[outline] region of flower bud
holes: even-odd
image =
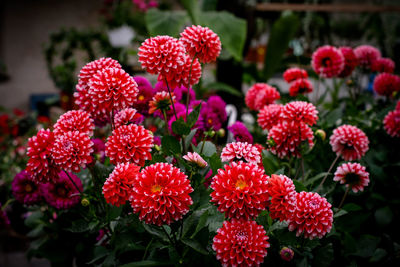
[[[267,143],[269,147],[274,147],[276,144],[274,140],[273,139],[269,139],[268,141],[267,139]]]
[[[280,255],[282,259],[283,260],[287,261],[291,261],[293,259],[294,255],[294,254],[293,250],[287,247],[283,247],[280,251]]]
[[[154,147],[157,151],[161,151],[161,147],[158,145],[154,145]]]
[[[83,198],[81,201],[81,205],[85,207],[89,206],[90,205],[90,201],[86,198]]]
[[[315,136],[319,137],[323,142],[326,138],[326,134],[324,130],[320,129],[319,129],[315,132]]]
[[[219,129],[217,133],[219,138],[220,136],[221,138],[225,136],[226,133],[224,129],[220,128],[222,129]]]

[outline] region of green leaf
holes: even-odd
[[[192,128],[198,120],[198,119],[202,105],[200,104],[198,105],[197,105],[191,113],[189,113],[187,120],[187,122],[190,128]]]
[[[387,206],[377,210],[374,215],[375,215],[376,222],[380,225],[383,226],[387,225],[391,223],[393,217],[393,213],[389,207]]]
[[[94,249],[93,255],[93,259],[90,261],[86,263],[90,265],[91,265],[95,263],[97,261],[105,257],[110,253],[105,247],[101,246],[96,246]]]
[[[212,170],[213,173],[216,173],[219,168],[220,170],[223,166],[220,156],[219,157],[217,153],[216,153],[212,155],[209,160],[210,166]]]
[[[164,241],[168,242],[169,241],[168,238],[164,232],[164,231],[161,230],[149,225],[145,223],[143,223],[143,226],[146,231],[154,236],[155,236],[163,240]]]
[[[380,240],[380,238],[369,235],[363,235],[358,241],[357,243],[358,247],[356,252],[349,255],[353,255],[358,256],[365,258],[371,257],[374,253],[378,244],[379,244]]]
[[[316,256],[315,257],[313,263],[314,266],[319,266],[323,267],[326,266],[330,266],[333,260],[334,252],[333,248],[332,243],[328,243],[328,244],[316,250],[316,252],[312,254]]]
[[[192,142],[192,140],[197,131],[197,128],[192,130],[191,131],[186,137],[185,140],[185,150],[187,151],[189,147]]]
[[[90,230],[90,224],[88,224],[85,220],[81,219],[82,220],[75,220],[73,221],[71,226],[66,228],[65,229],[65,230],[76,233],[82,233]]]
[[[202,215],[206,213],[208,216],[208,207],[206,208],[200,209],[195,211],[184,220],[182,232],[182,237],[188,236],[192,230],[194,231],[192,235],[192,236],[195,235],[195,230],[193,230],[194,227],[199,224],[200,219],[202,216]]]
[[[190,132],[190,127],[184,122],[183,118],[179,118],[178,120],[173,122],[172,125],[172,129],[175,134],[180,135],[188,135]]]
[[[204,156],[210,157],[214,154],[216,153],[216,147],[213,143],[209,141],[205,141],[203,149],[201,154],[206,155]],[[200,154],[201,149],[203,145],[203,140],[202,143],[201,141],[197,147],[196,146],[195,152],[199,153]]]
[[[123,208],[123,206],[118,207],[114,206],[111,206],[109,214],[109,219],[110,221],[115,219],[121,215]]]
[[[197,25],[199,20],[200,7],[199,6],[199,1],[195,0],[181,0],[181,2],[184,7],[187,11],[192,21],[192,24]]]
[[[208,255],[209,254],[207,250],[204,248],[203,247],[198,241],[193,239],[188,239],[184,238],[180,240],[183,242],[181,243],[183,243],[190,247],[196,251],[204,255]]]
[[[347,211],[349,212],[354,211],[358,211],[362,209],[359,205],[353,203],[349,203],[345,205],[344,205],[342,209]]]
[[[172,262],[168,261],[163,261],[147,260],[143,260],[145,261],[130,262],[132,263],[125,264],[120,267],[141,267],[158,266],[167,266],[173,264]]]
[[[315,183],[317,181],[321,179],[327,175],[328,173],[328,175],[331,173],[323,172],[321,173],[320,173],[313,177],[309,178],[308,177],[304,183],[305,186],[311,185]]]
[[[335,213],[333,217],[335,218],[348,214],[348,212],[346,210],[342,209],[341,210],[336,213]]]
[[[163,137],[161,142],[162,148],[162,150],[166,155],[177,154],[181,153],[181,147],[179,142],[175,137],[166,135],[168,136],[166,136]]]
[[[238,97],[242,97],[243,96],[242,92],[229,85],[225,83],[219,82],[213,82],[215,83],[210,83],[205,86],[203,86],[209,90],[222,91]]]
[[[291,13],[283,13],[281,17],[274,23],[270,32],[270,36],[268,41],[264,64],[264,79],[267,80],[274,74],[276,70],[281,64],[283,55],[287,51],[289,43],[294,37],[300,25],[300,21],[298,17]]]
[[[381,248],[377,248],[372,256],[369,261],[370,262],[378,262],[380,261],[388,255],[387,251]]]
[[[206,224],[208,217],[208,210],[206,210],[200,217],[198,223],[194,232],[191,237],[192,238],[194,238],[197,233],[203,229],[206,225]]]
[[[161,11],[157,9],[149,9],[146,14],[145,17],[146,26],[149,32],[150,36],[163,35],[167,35],[177,37],[184,26],[188,19],[186,12],[182,11]]]
[[[200,13],[200,24],[208,27],[216,33],[219,37],[221,41],[224,48],[238,61],[242,60],[244,44],[246,39],[247,29],[247,24],[246,20],[242,19],[236,17],[230,13],[225,11],[220,12],[212,11],[207,12]]]
[[[293,180],[293,184],[295,185],[295,188],[297,192],[305,191],[307,192],[308,190],[307,189],[302,183],[297,180]]]

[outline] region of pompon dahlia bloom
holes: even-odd
[[[139,48],[138,54],[139,58],[138,60],[146,71],[151,74],[161,74],[167,77],[172,73],[180,71],[185,63],[185,54],[186,50],[183,44],[175,38],[168,36],[157,36],[146,39]]]
[[[80,110],[72,110],[67,112],[60,116],[60,117],[54,125],[54,131],[53,131],[55,135],[60,135],[70,131],[78,131],[87,135],[92,136],[95,125],[89,114],[87,112]]]
[[[268,134],[267,140],[272,140],[270,141],[274,144],[269,146],[269,150],[280,158],[289,157],[300,157],[301,155],[302,144],[303,142],[307,143],[309,147],[313,147],[314,143],[313,142],[314,136],[313,132],[309,126],[302,122],[292,121],[284,121],[272,127]]]
[[[296,230],[296,236],[304,235],[304,238],[307,238],[311,240],[315,238],[321,238],[325,235],[331,231],[333,219],[333,213],[331,209],[331,205],[325,198],[314,192],[303,192],[305,191],[296,194],[296,207],[289,222],[289,230],[292,231]]]
[[[230,266],[259,266],[264,260],[264,258],[267,254],[267,250],[270,246],[266,232],[262,226],[257,224],[255,221],[237,220],[233,220],[229,221],[225,221],[222,227],[217,230],[217,234],[214,238],[212,247],[216,252],[216,257],[221,263],[221,265],[225,267]]]
[[[341,52],[344,57],[345,62],[343,70],[342,70],[338,76],[343,78],[349,76],[357,66],[358,64],[358,60],[352,48],[351,47],[347,47],[343,46],[345,47],[339,47],[340,52]]]
[[[287,247],[283,247],[280,251],[280,255],[282,260],[288,261],[288,262],[292,260],[294,256],[294,252],[291,248]]]
[[[261,155],[259,151],[256,147],[249,143],[245,142],[231,142],[233,143],[228,143],[223,149],[221,153],[221,160],[224,162],[231,162],[235,160],[244,161],[245,161],[252,164],[257,165],[261,162]]]
[[[313,87],[311,82],[309,80],[305,79],[297,79],[291,83],[289,90],[289,95],[293,97],[295,97],[299,94],[303,94],[310,93],[313,91]]]
[[[48,204],[58,209],[68,209],[74,206],[79,203],[80,199],[80,193],[75,186],[75,185],[83,192],[83,186],[81,180],[77,176],[70,172],[69,175],[74,182],[72,183],[66,173],[62,171],[52,181],[42,185],[40,189],[43,196]]]
[[[102,113],[108,114],[114,110],[118,110],[132,106],[136,102],[138,93],[138,86],[134,79],[130,75],[120,68],[108,68],[97,72],[89,81],[89,93],[93,106],[101,107]]]
[[[113,164],[125,163],[130,162],[143,167],[146,160],[151,160],[152,157],[150,152],[153,146],[153,135],[141,125],[129,124],[131,125],[123,125],[113,130],[112,135],[108,139],[106,143],[106,156],[110,157],[110,162]]]
[[[368,186],[369,182],[369,174],[366,170],[366,168],[358,163],[345,163],[338,167],[334,175],[333,181],[338,181],[342,184],[345,184],[346,187],[350,187],[355,194],[359,191],[363,191],[364,187]]]
[[[228,129],[233,135],[234,140],[238,142],[246,142],[250,144],[254,143],[253,142],[253,137],[247,128],[242,122],[238,121],[236,121],[233,125],[229,126]]]
[[[268,176],[264,174],[264,170],[250,163],[238,162],[234,162],[229,165],[225,165],[225,169],[219,169],[217,174],[212,178],[212,182],[210,187],[214,190],[211,194],[211,201],[217,206],[219,211],[229,218],[244,219],[248,220],[254,218],[259,215],[260,212],[266,209],[269,197],[268,188]]]
[[[283,77],[286,82],[290,83],[296,80],[301,79],[307,79],[308,77],[308,76],[307,72],[303,69],[295,67],[293,67],[288,69],[283,73]]]
[[[186,99],[188,92],[189,94],[189,103],[196,100],[196,98],[195,91],[191,88],[187,89],[189,88],[185,86],[174,87],[173,92],[174,94],[177,102],[182,101],[186,103]]]
[[[40,183],[36,184],[32,177],[30,173],[24,170],[16,174],[12,182],[12,193],[16,200],[23,204],[28,205],[32,205],[37,203],[42,200],[42,196],[40,193]]]
[[[86,64],[80,71],[79,76],[78,74],[79,80],[79,81],[83,83],[82,85],[87,88],[90,79],[99,71],[108,68],[122,68],[118,61],[111,58],[105,58],[103,57],[101,58],[93,61]]]
[[[199,60],[204,63],[209,63],[215,61],[219,55],[221,50],[221,42],[217,34],[216,34],[211,30],[207,27],[203,27],[199,25],[192,25],[191,27],[187,27],[180,35],[181,36],[179,40],[182,42],[191,58],[195,57],[200,59]]]
[[[384,128],[389,135],[393,137],[400,137],[400,111],[399,109],[395,109],[397,110],[391,111],[385,116],[383,123],[384,124]]]
[[[268,131],[275,125],[281,122],[282,121],[282,117],[281,117],[283,109],[283,105],[279,104],[271,104],[263,107],[259,112],[257,121],[260,127],[264,130],[268,130]]]
[[[171,105],[172,105],[171,99],[168,92],[164,91],[163,91],[156,93],[152,99],[149,103],[149,114],[153,114],[156,110],[165,111],[169,110]],[[173,93],[171,93],[172,97],[172,100],[175,104],[175,98]]]
[[[303,122],[304,123],[311,126],[315,124],[318,119],[318,112],[313,104],[303,101],[294,101],[286,104],[283,108],[282,113],[282,117],[284,120],[291,121]]]
[[[372,46],[368,45],[362,45],[357,47],[353,50],[358,60],[359,66],[360,66],[367,69],[371,68],[372,64],[376,59],[381,58],[381,54],[379,50],[376,48]]]
[[[395,91],[400,91],[400,77],[396,75],[388,73],[379,73],[375,78],[373,84],[373,88],[375,92],[379,95],[390,97],[392,96]]]
[[[226,106],[226,102],[219,96],[213,95],[215,96],[210,96],[207,101],[207,107],[208,111],[210,111],[216,114],[221,122],[222,123],[226,121],[227,119]]]
[[[312,60],[311,64],[314,71],[320,76],[326,78],[330,78],[338,76],[342,72],[344,68],[345,63],[345,59],[342,54],[340,50],[334,47],[329,45],[324,46],[320,47],[312,54]]]
[[[138,124],[142,122],[143,122],[143,116],[139,113],[138,113],[136,109],[132,108],[127,108],[120,110],[114,117],[114,124],[115,128],[119,127],[119,126],[131,124],[131,123]]]
[[[371,67],[371,71],[376,72],[378,72],[393,73],[395,68],[395,63],[392,59],[388,58],[377,58],[377,59],[373,61]]]
[[[133,189],[133,185],[135,177],[140,171],[140,167],[136,165],[128,163],[124,163],[122,164],[118,164],[113,171],[109,176],[105,182],[103,186],[102,192],[107,203],[116,206],[124,205],[129,199]]]
[[[291,179],[284,175],[278,175],[272,174],[270,179],[268,181],[268,193],[271,197],[269,205],[269,214],[272,219],[278,219],[281,221],[289,220],[292,212],[294,212],[296,205],[296,194],[295,187]]]
[[[265,83],[255,83],[247,92],[245,98],[245,102],[249,109],[258,111],[266,105],[273,104],[276,100],[280,99],[280,95],[278,91],[273,87]]]
[[[361,159],[369,149],[369,142],[368,138],[364,132],[358,128],[354,126],[350,125],[342,125],[334,130],[332,135],[330,138],[330,145],[332,146],[333,152],[335,152],[337,156],[341,156],[344,160],[348,161],[357,160]]]
[[[51,151],[55,141],[54,133],[48,129],[46,130],[43,129],[38,132],[36,136],[29,138],[28,143],[27,155],[29,158],[26,169],[32,176],[35,182],[39,182],[48,181],[57,176],[60,170],[59,166],[56,165],[51,154]]]
[[[170,224],[174,221],[180,220],[189,210],[189,206],[194,204],[189,194],[194,191],[186,175],[177,168],[170,164],[166,163],[156,163],[145,168],[136,176],[130,201],[134,212],[138,213],[140,220],[144,221],[148,224],[155,224],[159,226],[166,224]]]
[[[208,166],[207,162],[197,153],[196,152],[190,153],[192,152],[188,152],[184,157],[183,155],[183,159],[187,160],[187,161],[195,164],[201,168]]]
[[[133,77],[138,86],[138,91],[137,100],[134,104],[133,107],[140,113],[144,115],[148,115],[149,105],[149,101],[151,100],[155,93],[155,91],[150,83],[146,78],[139,76],[137,76]]]

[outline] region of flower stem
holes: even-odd
[[[63,169],[63,170],[66,174],[71,182],[72,182],[75,187],[79,192],[81,195],[82,193],[82,191],[80,189],[73,180],[70,176],[68,172],[67,171]]]
[[[165,110],[163,110],[163,113],[165,121],[165,126],[166,134],[171,134],[169,131],[168,124],[167,115]]]
[[[319,98],[320,82],[321,82],[320,79],[320,75],[318,78],[316,90],[315,97],[315,105],[317,105]]]
[[[332,163],[327,172],[327,173],[321,182],[316,191],[319,192],[327,178],[330,173],[332,169],[336,163],[340,156],[340,154],[339,154]]]
[[[343,205],[346,198],[350,190],[350,186],[349,185],[346,189],[345,194],[344,194],[342,199],[339,205],[338,209],[340,210]]]
[[[178,119],[174,103],[172,95],[171,90],[166,79],[166,78],[164,79],[169,93],[170,98],[174,113],[176,121],[177,119],[178,121]]]
[[[193,57],[190,67],[189,73],[188,84],[186,99],[186,119],[188,115],[189,104],[190,92],[190,83],[192,70],[193,64],[196,58],[197,52]]]

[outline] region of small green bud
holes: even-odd
[[[225,136],[226,133],[224,129],[220,128],[222,129],[218,130],[218,137],[222,137],[221,138]]]
[[[86,198],[83,198],[81,201],[81,205],[85,207],[89,206],[90,205],[90,201]]]
[[[154,147],[157,151],[161,151],[161,147],[158,145],[154,145]]]
[[[268,141],[267,139],[267,143],[269,147],[274,147],[276,144],[274,140],[273,139],[269,139]]]
[[[326,134],[324,130],[320,129],[319,129],[315,131],[315,136],[319,137],[323,142],[326,138]]]

